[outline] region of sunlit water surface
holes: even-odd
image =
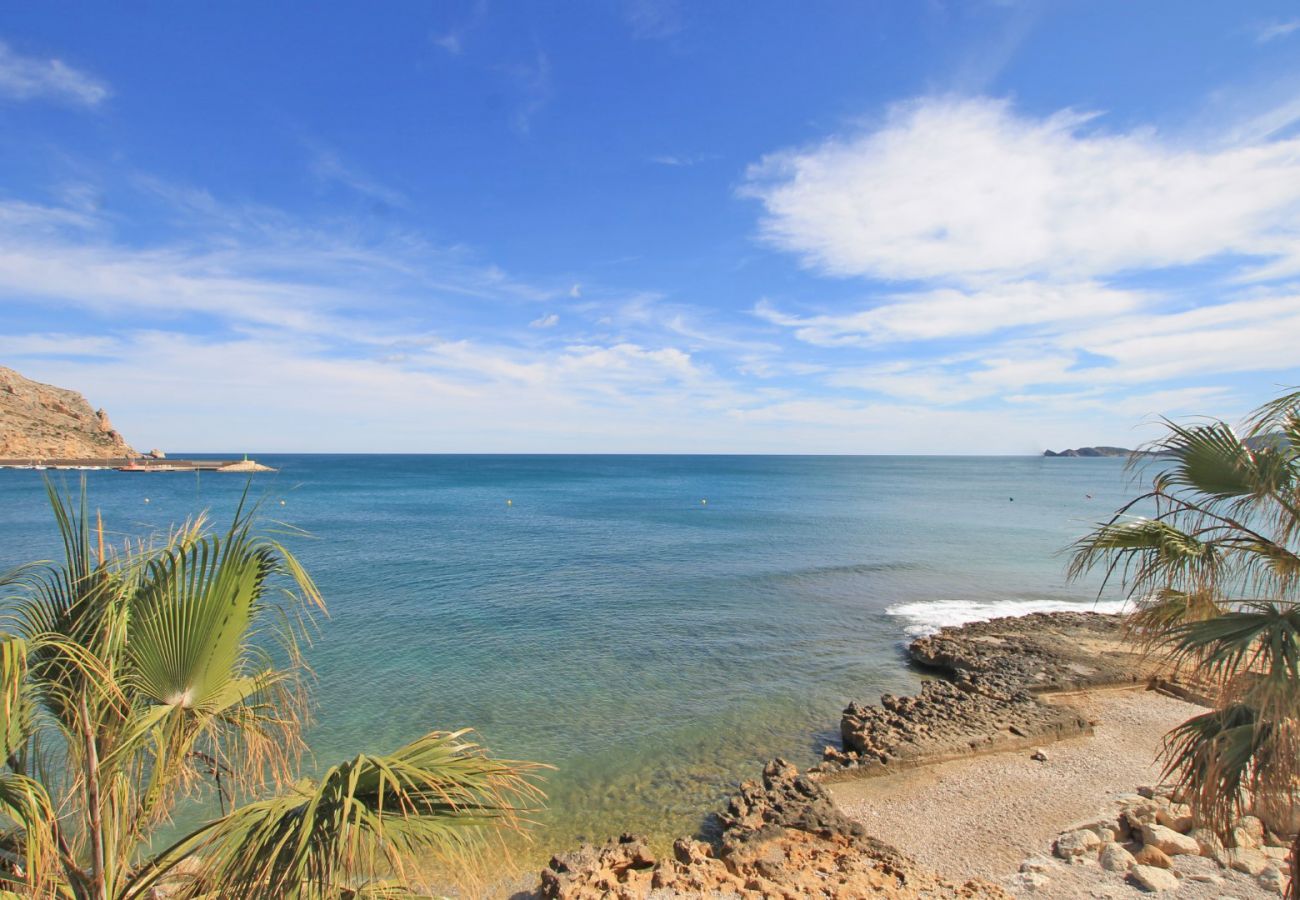
[[[553,764],[537,846],[547,850],[625,830],[647,832],[661,840],[696,829],[709,807],[774,754],[808,765],[835,735],[844,702],[913,689],[918,677],[905,666],[901,648],[907,636],[927,627],[1041,608],[1092,608],[1096,586],[1065,583],[1063,549],[1122,500],[1128,482],[1119,459],[881,457],[266,456],[279,473],[253,478],[267,515],[311,534],[287,539],[322,587],[330,612],[307,656],[317,675],[317,720],[307,737],[319,766],[367,749],[385,751],[430,730],[473,726],[495,753]],[[204,508],[226,522],[247,482],[246,476],[91,472],[90,495],[113,533],[158,531]],[[0,567],[54,555],[58,547],[39,472],[0,471]]]

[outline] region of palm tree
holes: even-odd
[[[137,542],[116,553],[105,550],[101,520],[92,529],[83,482],[79,503],[46,483],[65,554],[60,564],[29,567],[5,578],[14,592],[0,643],[0,895],[115,900],[150,897],[160,887],[171,897],[330,898],[403,895],[417,859],[463,859],[499,828],[519,828],[523,811],[541,800],[534,764],[492,759],[463,732],[428,734],[386,756],[360,754],[312,779],[298,779],[308,695],[300,642],[313,613],[325,610],[319,592],[302,566],[285,547],[254,530],[254,515],[242,500],[230,529],[215,533],[200,516],[155,545]],[[158,838],[183,800],[207,801],[210,819],[161,848]]]
[[[1165,420],[1166,436],[1151,447],[1160,457],[1143,457],[1154,472],[1150,487],[1076,544],[1069,572],[1076,578],[1097,566],[1121,583],[1133,605],[1129,623],[1134,638],[1206,684],[1215,700],[1214,708],[1183,723],[1166,736],[1163,752],[1165,774],[1189,800],[1198,819],[1225,838],[1238,818],[1252,808],[1275,820],[1292,821],[1300,798],[1300,500],[1300,392],[1286,394],[1254,412],[1240,434],[1222,420],[1184,426]],[[1300,837],[1292,850],[1291,897],[1300,898]]]

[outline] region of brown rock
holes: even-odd
[[[77,392],[32,381],[8,368],[0,367],[0,459],[119,459],[138,456],[113,427],[104,410],[94,411],[84,397]]]
[[[1153,866],[1166,869],[1172,867],[1172,861],[1170,857],[1156,846],[1146,845],[1139,849],[1134,856],[1134,860],[1137,865]]]
[[[746,782],[719,817],[724,830],[716,845],[684,837],[674,843],[672,859],[654,861],[640,841],[628,834],[599,848],[589,846],[555,858],[541,876],[541,895],[552,900],[640,900],[657,888],[667,888],[683,897],[726,895],[761,898],[861,898],[1000,900],[1009,896],[997,886],[977,880],[958,885],[926,871],[898,851],[866,835],[863,828],[840,813],[824,788],[780,759],[765,766],[762,782]]]

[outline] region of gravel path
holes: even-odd
[[[836,801],[846,813],[865,824],[873,834],[916,858],[921,864],[950,877],[983,877],[1019,892],[1014,878],[1023,860],[1033,856],[1049,856],[1053,839],[1074,824],[1114,812],[1116,796],[1159,780],[1157,756],[1163,734],[1203,708],[1159,694],[1140,690],[1116,690],[1057,696],[1054,700],[1072,705],[1096,722],[1094,735],[1045,746],[1047,762],[1033,761],[1028,751],[984,755],[939,764],[891,776],[844,782],[830,786]],[[1130,897],[1143,893],[1095,865],[1053,866],[1050,884],[1034,893],[1039,897]],[[1185,879],[1174,896],[1192,898],[1238,897],[1242,900],[1273,897],[1244,875],[1223,872],[1206,860],[1222,882]]]

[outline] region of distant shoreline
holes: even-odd
[[[108,458],[62,458],[24,457],[0,459],[0,469],[23,470],[55,470],[60,471],[75,470],[86,471],[91,470],[133,472],[199,472],[204,471],[238,473],[273,472],[277,470],[250,459],[179,459],[146,457]]]

